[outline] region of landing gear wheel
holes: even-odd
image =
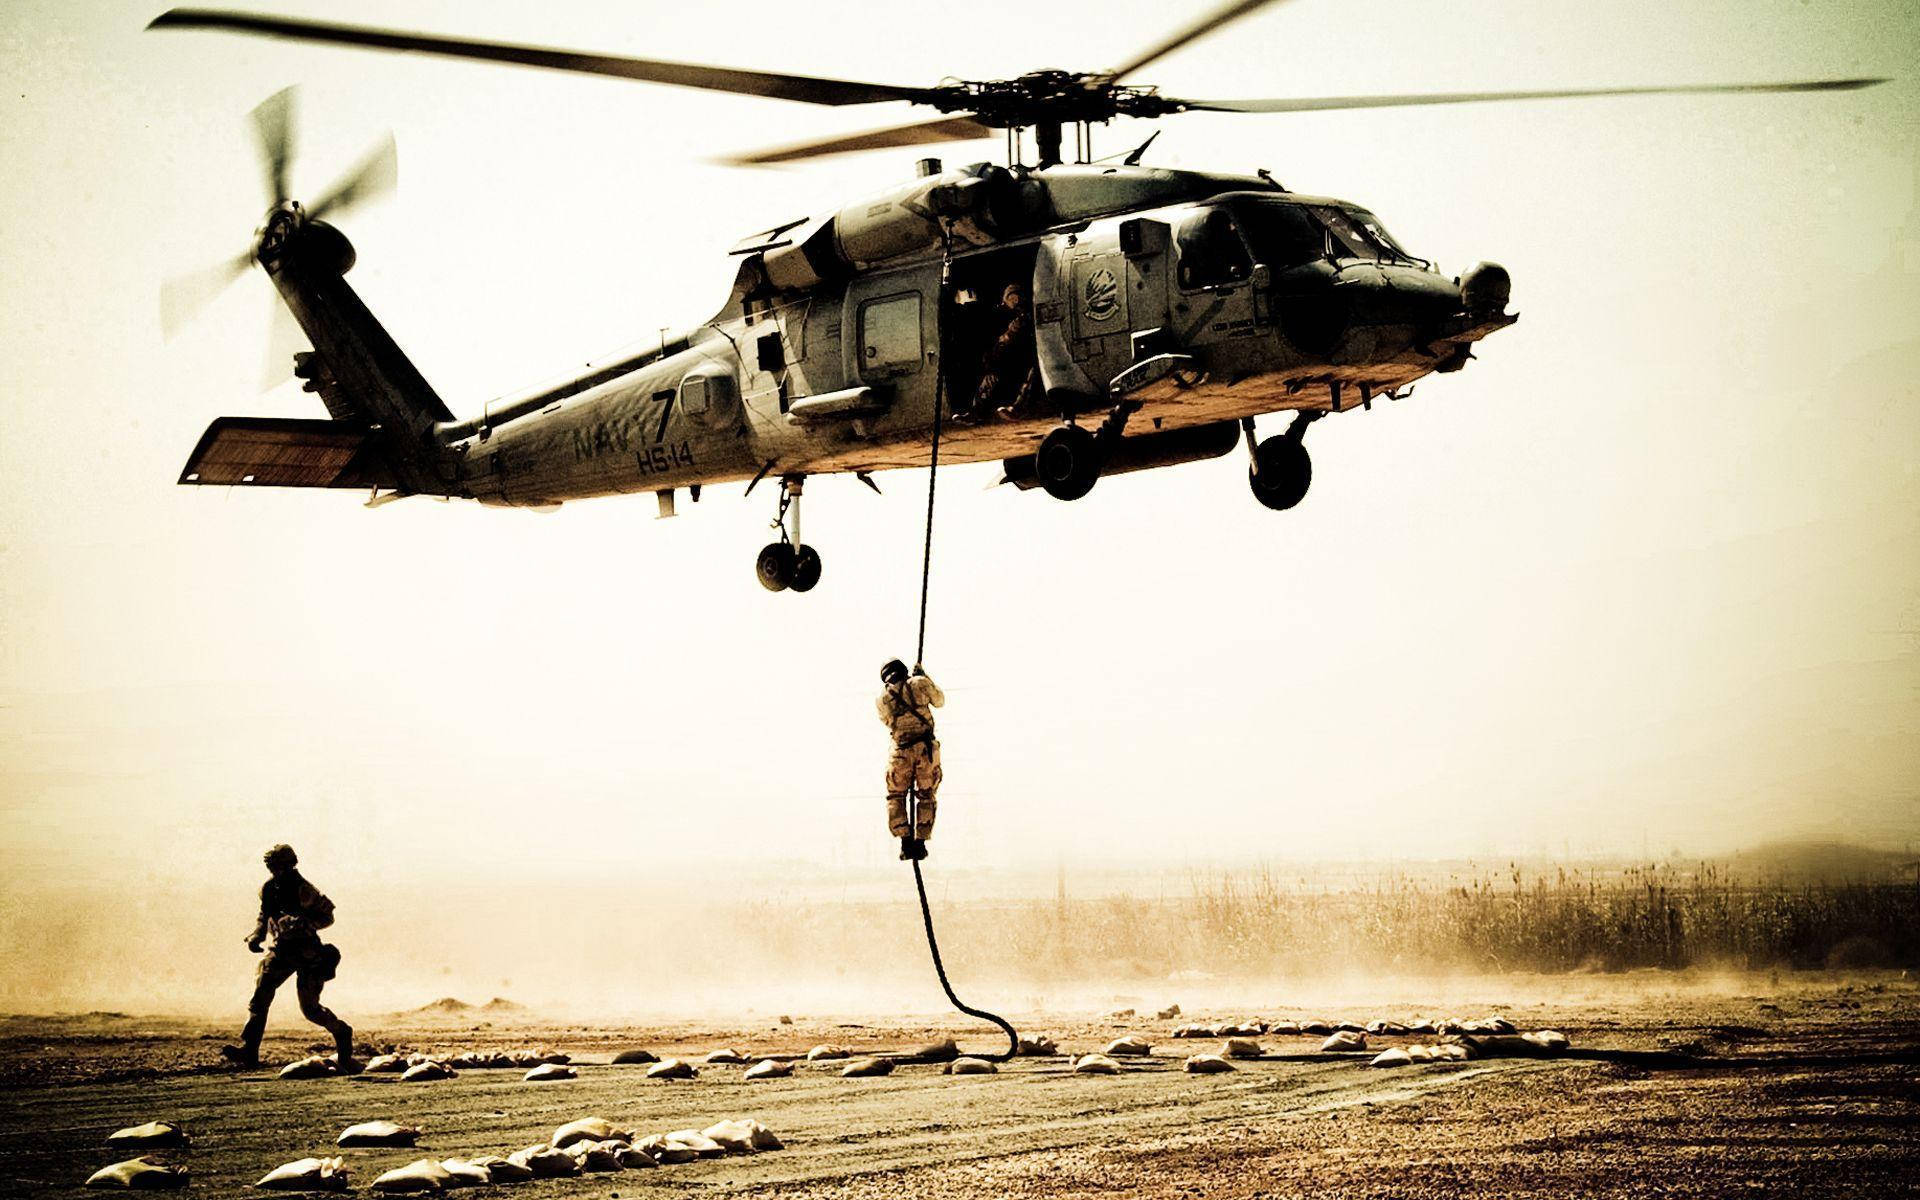
[[[1311,459],[1303,444],[1296,439],[1285,434],[1268,438],[1260,443],[1255,453],[1255,465],[1249,470],[1249,485],[1256,499],[1264,506],[1272,510],[1287,510],[1299,504],[1309,489],[1312,477]]]
[[[811,590],[818,582],[821,576],[822,564],[821,557],[815,549],[806,545],[800,545],[794,552],[792,573],[788,585],[792,590],[803,593]]]
[[[756,561],[756,573],[761,585],[770,591],[782,591],[794,585],[797,567],[797,555],[793,546],[785,542],[778,542],[767,545],[760,551]]]
[[[1041,485],[1050,496],[1063,501],[1076,500],[1085,496],[1098,480],[1103,459],[1095,435],[1080,426],[1062,424],[1050,431],[1042,441],[1034,456],[1035,473]]]

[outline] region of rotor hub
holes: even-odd
[[[953,82],[936,88],[931,103],[943,112],[966,112],[983,125],[998,128],[1019,128],[1050,124],[1062,125],[1104,123],[1118,116],[1156,117],[1181,109],[1179,103],[1160,97],[1155,88],[1118,84],[1103,75],[1057,70],[1038,70],[1011,79]]]

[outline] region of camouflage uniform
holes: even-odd
[[[976,387],[969,416],[983,418],[996,411],[1010,417],[1024,412],[1035,391],[1037,368],[1037,350],[1024,293],[1017,285],[1009,285],[1003,295],[1002,306],[997,313],[1005,323],[985,354],[983,373]]]
[[[323,1005],[320,998],[324,984],[334,976],[339,951],[320,942],[318,931],[332,925],[334,904],[294,869],[276,873],[262,886],[259,918],[247,944],[257,949],[263,941],[271,939],[257,970],[255,989],[248,1005],[249,1018],[242,1035],[243,1048],[250,1056],[257,1053],[276,991],[289,978],[297,978],[296,991],[303,1016],[333,1034],[342,1063],[351,1057],[352,1028]]]
[[[931,708],[943,706],[944,692],[925,674],[918,674],[888,686],[875,703],[880,718],[888,727],[894,743],[886,774],[887,808],[890,833],[896,837],[914,837],[923,841],[930,837],[936,814],[936,794],[942,778],[939,743],[935,738]],[[917,796],[915,824],[910,825],[906,796],[911,789]]]

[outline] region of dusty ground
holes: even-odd
[[[171,1156],[192,1166],[195,1194],[237,1195],[272,1166],[327,1149],[345,1124],[384,1116],[426,1127],[423,1150],[346,1150],[357,1186],[420,1155],[468,1156],[540,1142],[556,1124],[592,1113],[661,1133],[741,1114],[760,1117],[787,1139],[787,1151],[646,1171],[528,1183],[518,1190],[540,1197],[629,1196],[670,1189],[771,1197],[1150,1196],[1155,1197],[1920,1196],[1920,988],[1900,979],[1801,982],[1768,994],[1635,992],[1496,1006],[1524,1028],[1557,1027],[1574,1037],[1574,1055],[1554,1060],[1504,1060],[1381,1071],[1311,1053],[1318,1038],[1264,1038],[1278,1056],[1220,1076],[1186,1076],[1179,1060],[1213,1044],[1164,1040],[1179,1020],[1242,1017],[1245,1012],[1190,1012],[1176,1021],[1045,1014],[1020,1022],[1083,1051],[1128,1031],[1158,1041],[1156,1056],[1117,1078],[1072,1076],[1061,1059],[1024,1059],[994,1077],[951,1078],[928,1066],[904,1066],[888,1079],[842,1080],[823,1064],[780,1082],[746,1084],[738,1067],[706,1067],[695,1082],[645,1081],[642,1068],[606,1065],[617,1048],[701,1054],[725,1044],[749,1053],[798,1052],[819,1041],[892,1049],[952,1031],[967,1045],[992,1048],[992,1030],[799,1017],[795,1025],[597,1027],[458,1016],[389,1018],[370,1040],[424,1051],[551,1046],[584,1061],[579,1081],[531,1086],[512,1071],[470,1071],[451,1081],[405,1085],[387,1077],[283,1083],[267,1071],[233,1074],[207,1066],[224,1032],[199,1024],[104,1016],[0,1020],[0,1195],[75,1195],[87,1174],[118,1157],[101,1143],[111,1129],[156,1118],[186,1122],[196,1142]],[[1266,1017],[1450,1015],[1417,1005],[1379,1004],[1341,1011],[1273,1007]],[[306,1051],[305,1039],[269,1040],[276,1062]]]

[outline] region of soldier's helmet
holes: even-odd
[[[297,863],[297,856],[292,847],[286,844],[277,844],[267,851],[263,857],[266,866],[271,870],[278,870],[294,867]]]
[[[881,669],[880,676],[883,682],[890,684],[895,683],[906,677],[908,673],[905,664],[897,658],[888,661]]]

